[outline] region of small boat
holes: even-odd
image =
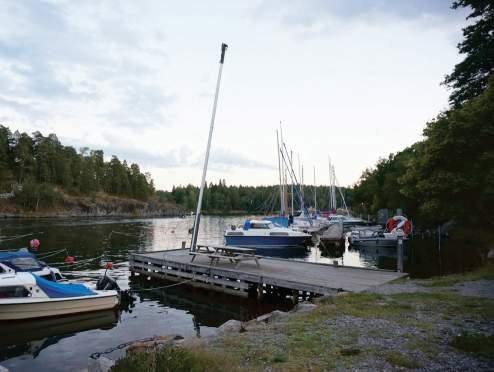
[[[277,225],[267,220],[246,220],[243,226],[240,227],[232,226],[226,230],[224,235],[225,239],[225,243],[227,246],[250,247],[255,247],[256,249],[271,248],[279,248],[304,247],[311,240],[311,235],[303,232],[294,231],[288,228]]]
[[[63,279],[63,277],[59,269],[47,265],[43,262],[37,259],[35,255],[24,248],[17,251],[6,251],[0,252],[0,264],[2,264],[16,272],[29,272],[48,280],[55,281],[59,281]]]
[[[361,246],[370,247],[396,247],[398,242],[398,238],[401,237],[405,240],[407,240],[407,236],[411,233],[412,225],[410,221],[405,216],[394,216],[388,220],[386,230],[386,232],[370,230],[360,230],[353,232],[350,237],[351,244],[357,247]]]
[[[344,245],[345,239],[344,237],[343,226],[340,222],[336,224],[332,224],[324,231],[320,237],[320,241],[323,246],[325,246],[328,244],[340,245]]]
[[[96,290],[84,284],[54,282],[29,272],[16,272],[4,264],[0,264],[0,320],[30,319],[73,314],[111,309],[117,306],[119,302],[119,295],[116,284],[112,285],[115,289],[107,290],[98,290],[102,286],[109,288],[108,282],[112,278],[105,277],[99,281]]]

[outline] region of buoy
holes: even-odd
[[[75,261],[73,256],[66,256],[65,260],[64,260],[66,264],[73,264],[74,262]]]
[[[113,265],[112,262],[106,262],[105,267],[107,269],[111,269],[109,270],[113,269]]]
[[[37,250],[40,245],[40,241],[37,239],[32,239],[29,244],[30,244],[30,248],[34,250]]]

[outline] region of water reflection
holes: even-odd
[[[215,327],[230,319],[247,320],[276,308],[287,309],[290,305],[281,301],[267,299],[262,303],[184,286],[161,290],[134,293],[135,301],[130,303],[118,314],[107,313],[82,315],[83,319],[70,317],[54,320],[0,324],[0,357],[2,365],[12,370],[35,371],[49,371],[80,370],[87,367],[88,355],[137,339],[158,335],[174,334],[203,336],[211,333]],[[40,255],[47,255],[45,261],[60,267],[68,278],[86,281],[95,281],[102,272],[101,261],[112,261],[115,267],[111,274],[122,288],[136,290],[143,286],[153,286],[152,282],[142,284],[130,281],[127,258],[128,251],[163,250],[179,248],[184,240],[188,246],[191,238],[189,231],[193,223],[193,218],[125,219],[62,219],[4,220],[0,222],[0,249],[16,249],[27,246],[30,239],[35,237],[41,240]],[[408,258],[405,262],[405,270],[416,277],[425,277],[443,272],[460,271],[473,265],[479,257],[470,249],[466,254],[463,250],[466,244],[453,245],[444,240],[440,255],[434,238],[410,240],[405,245],[405,252]],[[396,269],[396,253],[394,249],[382,250],[355,249],[348,245],[321,249],[316,246],[305,249],[288,252],[284,255],[291,259],[339,265]],[[198,243],[223,244],[223,229],[229,225],[242,223],[245,217],[202,217]],[[77,260],[74,266],[63,266],[66,253],[49,254],[63,248]],[[116,351],[108,356],[115,359],[124,351]]]

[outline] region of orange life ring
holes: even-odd
[[[391,218],[389,218],[386,224],[386,228],[388,232],[391,232],[397,225],[397,221],[395,219]]]
[[[410,234],[412,229],[412,225],[411,221],[407,220],[406,220],[403,227],[403,231],[406,235]]]

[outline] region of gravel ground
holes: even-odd
[[[494,299],[494,284],[492,280],[478,280],[476,281],[472,281],[460,283],[453,286],[454,289],[458,291],[460,295],[467,296],[481,297],[485,298]]]

